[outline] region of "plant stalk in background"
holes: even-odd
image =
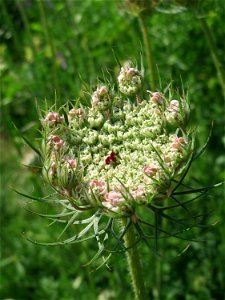
[[[153,53],[152,49],[152,45],[150,35],[148,31],[148,27],[147,22],[148,17],[147,16],[143,14],[139,14],[138,16],[138,20],[140,25],[140,28],[142,33],[144,45],[144,49],[146,56],[147,66],[149,71],[150,83],[151,90],[156,90],[156,85],[157,87],[156,80],[156,68],[155,66]]]
[[[208,46],[209,47],[212,59],[213,62],[217,72],[217,76],[222,89],[223,95],[225,99],[225,89],[224,72],[222,68],[222,66],[220,62],[217,49],[212,31],[211,31],[205,18],[206,17],[198,17],[199,21],[205,36]]]
[[[129,12],[138,19],[139,24],[142,35],[144,46],[144,50],[147,66],[147,70],[149,74],[150,87],[152,91],[155,91],[157,87],[156,70],[152,48],[152,44],[150,34],[148,28],[148,20],[150,20],[151,16],[151,15],[154,11],[154,10],[157,5],[157,0],[125,0],[125,6],[128,12]]]
[[[46,3],[42,1],[38,1],[38,5],[40,13],[42,25],[43,27],[46,39],[47,42],[50,47],[52,63],[52,69],[53,83],[53,87],[56,93],[54,94],[58,95],[59,100],[59,104],[61,100],[60,93],[61,95],[61,90],[59,82],[58,74],[58,70],[56,62],[56,51],[54,43],[51,32],[49,28],[48,21],[46,15],[45,7]]]

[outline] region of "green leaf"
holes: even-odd
[[[212,189],[220,186],[225,183],[223,182],[222,182],[209,186],[196,189],[186,190],[188,191],[176,192],[172,194],[174,195],[178,195],[189,194],[202,192],[211,190]]]
[[[177,184],[172,191],[171,195],[174,195],[174,193],[179,187],[182,183],[188,172],[192,164],[193,160],[193,153],[192,155],[188,163],[187,162],[187,167],[184,172]]]
[[[72,223],[73,225],[74,220],[77,218],[78,212],[74,212],[74,214],[73,215],[67,223],[67,224],[59,235],[58,238],[59,240],[63,234]]]
[[[155,251],[151,245],[150,245],[143,232],[141,228],[138,223],[134,223],[134,225],[141,239],[153,253],[155,256],[160,257],[162,256],[160,255],[159,254],[159,253]]]
[[[72,211],[68,212],[66,209],[64,212],[57,214],[44,214],[33,211],[26,208],[25,209],[25,210],[32,214],[37,215],[41,217],[45,217],[45,218],[59,222],[64,222],[62,223],[68,222],[68,221],[64,219],[65,220],[61,220],[61,218],[66,217],[72,214],[74,214],[74,212]]]
[[[12,188],[13,191],[22,196],[29,199],[41,202],[48,203],[55,203],[62,204],[62,203],[64,200],[55,199],[57,200],[50,199],[47,199],[47,197],[45,198],[40,198],[28,195],[18,191]]]

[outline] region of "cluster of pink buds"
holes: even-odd
[[[69,159],[67,162],[67,168],[70,169],[76,169],[77,165],[77,163],[75,159]]]
[[[76,159],[71,159],[67,157],[61,157],[56,153],[52,153],[49,160],[47,161],[46,168],[43,173],[44,175],[51,183],[52,184],[61,188],[68,188],[70,184],[76,180],[78,175],[76,171],[77,167],[77,163]]]
[[[124,77],[128,80],[132,78],[133,76],[138,75],[139,75],[139,71],[135,68],[131,67],[132,68],[126,68],[128,69],[124,68],[125,69],[121,68],[123,69],[123,74],[122,71],[118,77],[118,81],[121,81]]]
[[[144,188],[143,186],[139,186],[137,190],[131,192],[132,197],[135,199],[139,199],[144,198],[145,194]]]
[[[126,67],[122,67],[120,73],[118,77],[119,88],[122,93],[126,95],[132,95],[136,93],[140,90],[142,83],[142,78],[141,74],[136,68],[125,66]]]
[[[154,177],[159,169],[159,167],[154,165],[150,166],[144,166],[143,170],[144,174],[150,177]]]
[[[128,69],[127,69],[126,73],[129,78],[130,75],[130,78],[135,75],[138,75],[139,73],[139,71],[135,68],[130,68]]]
[[[175,137],[172,143],[171,148],[172,151],[181,151],[183,149],[186,144],[186,143],[184,139],[185,138],[179,137]]]
[[[151,95],[150,101],[157,105],[162,104],[163,102],[163,97],[161,93],[157,92],[151,92],[150,91]]]
[[[179,101],[177,100],[172,100],[171,99],[170,104],[167,108],[165,112],[165,116],[168,123],[172,125],[176,125],[181,122],[183,121],[182,114],[180,112],[180,108]]]
[[[82,108],[73,108],[68,112],[68,116],[69,124],[73,126],[70,127],[77,128],[81,128],[83,126],[85,118],[85,110]]]
[[[181,99],[180,101],[176,100],[171,100],[168,107],[166,108],[165,115],[166,121],[170,124],[174,126],[177,126],[181,124],[184,125],[187,123],[189,115],[189,110],[188,103],[185,101]]]
[[[77,117],[83,117],[84,113],[84,110],[82,108],[78,108],[76,109],[74,108],[70,110],[68,114],[68,116],[71,118],[79,116]]]
[[[94,191],[97,191],[97,193],[102,194],[106,192],[106,183],[102,181],[98,180],[91,180],[89,183],[90,188]]]
[[[117,212],[119,208],[120,204],[122,204],[125,200],[121,193],[115,191],[111,191],[107,193],[104,196],[105,201],[102,202],[102,205],[107,208],[111,210],[112,211]]]
[[[64,121],[64,117],[59,115],[59,113],[57,112],[49,112],[46,116],[44,120],[44,122],[50,126],[54,125],[58,123],[60,123]]]
[[[169,107],[167,109],[168,111],[174,113],[172,112],[178,113],[180,111],[179,102],[178,100],[171,100]]]
[[[107,97],[109,92],[107,87],[106,86],[102,86],[98,88],[97,89],[93,94],[92,97],[92,105],[93,107],[97,107],[103,98]]]
[[[63,142],[64,143],[62,139],[56,135],[52,135],[49,137],[49,141],[50,145],[54,145],[53,146],[56,150],[60,150],[63,146]]]

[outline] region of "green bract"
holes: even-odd
[[[66,120],[57,112],[48,112],[43,122],[43,150],[44,162],[43,173],[45,177],[55,188],[58,192],[69,197],[76,207],[91,208],[102,208],[107,212],[123,214],[133,213],[137,205],[147,205],[154,200],[162,200],[170,194],[172,180],[179,179],[189,160],[193,150],[193,141],[191,134],[187,133],[188,105],[183,99],[173,100],[158,92],[150,92],[151,96],[148,101],[141,99],[140,93],[142,77],[137,69],[128,67],[122,68],[118,78],[120,91],[116,94],[111,92],[109,87],[99,86],[92,96],[91,101],[91,107],[76,107],[68,110]],[[121,93],[126,94],[126,99]]]

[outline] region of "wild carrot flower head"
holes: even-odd
[[[152,202],[164,198],[171,185],[173,180],[180,177],[191,155],[193,142],[191,136],[187,131],[185,122],[189,105],[182,99],[178,100],[170,99],[162,92],[156,91],[150,92],[150,101],[141,100],[142,77],[141,73],[137,68],[125,66],[121,68],[118,78],[118,88],[121,93],[126,95],[126,100],[120,93],[112,92],[108,86],[104,85],[98,86],[91,96],[91,106],[72,107],[67,112],[68,125],[59,113],[48,112],[44,119],[51,126],[43,127],[45,131],[43,145],[45,159],[43,171],[46,179],[60,192],[69,196],[77,206],[101,208],[107,213],[126,214],[135,209],[136,205],[145,206]],[[129,99],[129,95],[136,96],[140,100],[136,103]]]

